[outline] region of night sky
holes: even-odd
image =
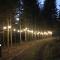
[[[19,0],[0,0],[0,6],[1,10],[0,8],[0,14],[2,10],[3,10],[3,11],[14,7],[15,6],[16,8],[17,4],[17,1]],[[37,0],[37,3],[39,3],[39,7],[42,9],[44,5],[44,1],[46,0]],[[56,0],[56,5],[57,9],[60,9],[60,0]]]
[[[39,6],[42,10],[43,9],[45,0],[37,0],[37,4],[39,4]]]
[[[19,0],[0,0],[0,9],[1,7],[0,12],[1,10],[7,8],[5,9],[9,8],[12,8],[17,5],[17,1]],[[39,7],[42,8],[45,0],[37,0],[38,2],[39,4],[40,2]],[[56,5],[57,9],[60,9],[60,0],[56,0]]]
[[[58,10],[59,9],[60,11],[60,0],[56,0],[56,5]]]
[[[60,0],[56,0],[56,8],[60,10]],[[41,9],[41,3],[44,7],[44,4],[45,0],[38,0],[39,6]]]

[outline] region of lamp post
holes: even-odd
[[[0,45],[0,57],[2,57],[2,55],[1,44]]]
[[[27,40],[26,36],[28,28],[27,27],[24,29],[25,35],[25,42]]]
[[[9,47],[9,31],[11,30],[11,26],[9,24],[8,26],[4,26],[3,29],[3,40],[4,38],[4,31],[7,30],[7,44]],[[12,37],[11,40],[12,41]],[[10,43],[12,44],[12,42]]]
[[[32,41],[33,39],[33,32],[35,31],[32,30],[30,31],[32,35]]]
[[[12,27],[11,24],[12,26],[12,22],[11,18],[12,18],[10,14],[10,27],[9,25],[10,32],[11,44],[12,47]]]
[[[20,42],[21,40],[21,18],[20,20]]]
[[[16,45],[16,29],[14,27],[13,32],[14,36],[13,34],[15,42]]]
[[[39,39],[40,35],[40,32],[38,30],[37,34],[37,38],[39,41],[40,37]]]
[[[10,24],[9,26],[8,24],[7,30],[8,34],[7,32],[7,40],[8,42],[7,43],[9,48],[9,31],[11,28]]]
[[[35,31],[34,34],[34,38],[36,41],[37,35],[37,31]]]
[[[3,37],[4,47],[5,45],[5,41],[4,37],[5,37],[4,33],[7,28],[6,26],[3,26]]]

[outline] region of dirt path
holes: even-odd
[[[43,52],[48,42],[46,41],[47,42],[43,41],[38,41],[38,43],[37,41],[35,45],[35,43],[30,46],[32,47],[30,47],[22,52],[22,53],[14,57],[12,60],[44,60],[42,59],[43,57]]]
[[[46,46],[51,40],[45,39],[47,40],[37,40],[29,42],[24,43],[19,46],[18,44],[16,47],[14,47],[10,48],[8,52],[6,49],[6,51],[4,50],[3,54],[4,52],[2,59],[3,60],[42,60],[43,56],[43,52]],[[8,53],[9,52],[9,55]],[[1,60],[1,59],[0,58],[0,60]]]
[[[44,55],[44,51],[46,47],[47,44],[44,44],[44,45],[40,47],[38,52],[37,52],[35,60],[43,60]]]

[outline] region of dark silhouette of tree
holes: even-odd
[[[29,23],[30,26],[31,24],[31,28],[33,25],[33,27],[37,27],[40,23],[40,18],[41,20],[40,16],[41,18],[40,14],[40,10],[37,4],[37,0],[24,0],[24,15],[27,21],[25,21]]]
[[[57,19],[57,29],[60,30],[60,12],[59,10],[59,15]]]
[[[57,17],[56,8],[56,0],[46,0],[44,6],[44,18],[46,19],[47,25],[49,28],[53,29],[55,27],[56,29],[56,15]]]
[[[18,0],[0,0],[0,21],[2,22],[6,22],[7,19],[6,19],[8,16],[8,19],[11,14],[13,18],[14,15],[16,10],[14,9],[16,9]]]
[[[12,13],[13,9],[16,8],[18,0],[0,0],[0,6],[1,10],[0,8],[0,13],[6,14],[8,12]]]

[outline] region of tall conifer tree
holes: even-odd
[[[44,16],[46,20],[48,27],[51,28],[55,27],[56,21],[56,0],[46,0],[44,6]]]

